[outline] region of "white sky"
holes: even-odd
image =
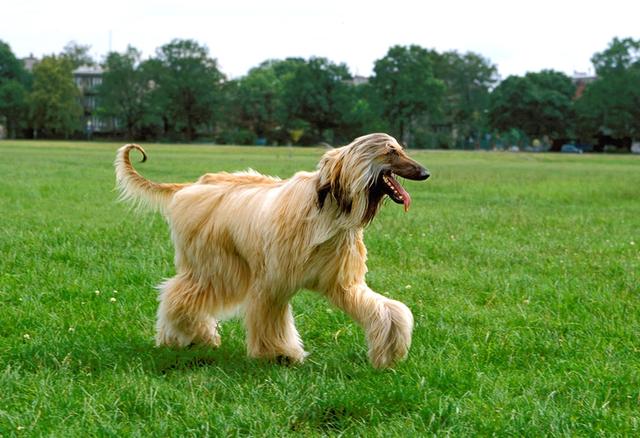
[[[640,38],[640,0],[581,1],[569,0],[502,1],[494,0],[447,0],[435,2],[415,0],[359,1],[337,0],[262,0],[207,1],[193,0],[112,0],[93,2],[85,0],[0,0],[0,38],[9,44],[18,57],[58,53],[71,40],[90,45],[94,56],[100,61],[108,51],[111,33],[111,48],[121,52],[129,43],[142,51],[145,58],[155,53],[155,49],[175,38],[192,38],[207,46],[225,74],[231,77],[241,76],[265,59],[293,56],[324,56],[333,61],[346,63],[353,74],[370,75],[375,60],[384,56],[390,46],[416,44],[441,51],[450,50],[478,52],[496,64],[502,77],[550,68],[571,74],[575,71],[588,72],[591,68],[590,58],[595,52],[604,50],[614,36]]]

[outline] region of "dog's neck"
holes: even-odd
[[[316,190],[316,205],[315,205],[319,220],[328,220],[333,228],[339,228],[345,232],[357,232],[367,226],[373,219],[379,209],[381,197],[376,196],[372,196],[371,192],[355,194],[355,196],[342,188],[338,184],[330,185],[325,182],[320,172],[315,172],[313,180]]]

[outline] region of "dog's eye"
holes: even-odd
[[[391,156],[395,156],[398,155],[398,151],[394,148],[389,148],[387,152],[387,155]]]

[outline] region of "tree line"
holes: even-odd
[[[108,123],[107,135],[128,140],[207,141],[229,144],[340,144],[366,132],[387,131],[414,148],[472,148],[531,144],[532,140],[556,146],[569,140],[601,146],[614,141],[629,148],[632,140],[640,138],[640,40],[614,38],[607,48],[591,57],[597,76],[591,83],[577,83],[561,72],[546,70],[499,80],[496,66],[478,53],[439,52],[415,45],[391,47],[383,58],[376,60],[371,78],[354,77],[347,66],[321,57],[267,60],[250,70],[244,77],[229,79],[222,71],[206,47],[195,41],[177,39],[157,49],[155,55],[145,60],[134,46],[121,53],[111,51],[102,62],[102,82],[94,90],[97,101],[95,112]],[[72,71],[80,66],[98,64],[89,55],[89,47],[71,43],[59,54],[42,57],[30,73],[5,42],[0,41],[0,120],[10,137],[75,138],[86,136],[80,91],[74,82]]]

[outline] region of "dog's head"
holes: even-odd
[[[346,146],[328,151],[322,158],[319,164],[319,179],[317,188],[319,208],[324,206],[327,196],[331,196],[342,213],[356,216],[364,224],[370,222],[376,214],[385,195],[408,210],[411,203],[411,196],[397,180],[396,175],[411,180],[426,180],[430,175],[426,169],[407,155],[405,151],[394,138],[386,134],[377,133],[359,137]]]

